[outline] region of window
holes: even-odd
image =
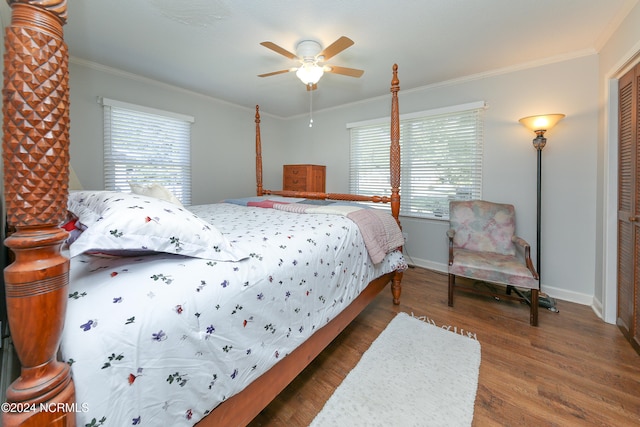
[[[191,182],[190,137],[191,123],[195,122],[192,117],[102,98],[104,109],[104,184],[106,190],[130,192],[129,182],[146,184],[155,183],[162,185],[168,189],[185,205],[191,205]]]
[[[478,102],[424,112],[402,115],[400,120],[401,170],[401,215],[426,218],[448,219],[449,200],[481,199],[483,140],[483,120],[484,102]],[[388,118],[346,125],[351,130],[350,191],[355,194],[372,195],[388,195],[390,191],[389,152],[390,137]]]

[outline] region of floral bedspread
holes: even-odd
[[[278,210],[222,203],[190,207],[195,214],[214,225],[235,245],[248,251],[251,257],[237,262],[218,262],[169,254],[110,258],[82,255],[72,258],[67,316],[61,344],[62,358],[70,364],[76,387],[76,399],[82,409],[77,415],[77,425],[127,426],[184,426],[193,425],[221,402],[234,395],[284,357],[348,305],[372,279],[390,271],[407,268],[401,253],[393,252],[376,266],[371,262],[357,226],[345,216],[321,214],[297,214]]]

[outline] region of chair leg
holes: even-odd
[[[538,326],[538,319],[539,293],[539,289],[532,289],[531,291],[530,318],[530,322],[531,326]]]
[[[449,307],[453,307],[454,292],[455,282],[455,275],[451,274],[449,274],[448,279],[449,277],[448,284],[448,305]]]

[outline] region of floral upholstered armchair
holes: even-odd
[[[450,201],[450,227],[447,233],[449,244],[449,267],[448,306],[453,306],[454,292],[456,288],[467,291],[490,295],[495,297],[519,300],[527,303],[530,307],[530,325],[537,326],[538,318],[539,277],[530,258],[530,246],[526,241],[515,235],[515,210],[513,205],[496,203],[480,200],[470,201]],[[464,285],[456,284],[456,275],[484,282],[490,282],[506,286],[505,295]],[[531,289],[530,299],[517,288]]]

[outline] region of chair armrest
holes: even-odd
[[[524,260],[527,267],[531,272],[535,280],[539,280],[539,276],[534,267],[531,259],[530,252],[530,246],[527,241],[522,238],[517,236],[513,236],[512,241],[516,246],[517,248],[521,249],[524,253]]]
[[[453,229],[448,229],[446,233],[449,242],[448,247],[449,245],[449,265],[453,265],[453,239],[455,234],[455,230]]]
[[[530,246],[527,241],[522,238],[518,236],[512,236],[512,242],[518,246],[526,251],[530,251]]]

